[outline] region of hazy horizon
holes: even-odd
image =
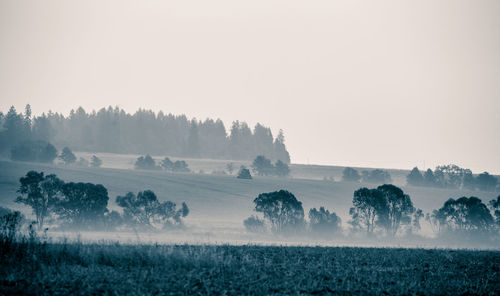
[[[254,1],[247,3],[228,1],[148,1],[144,2],[102,1],[0,1],[0,110],[5,112],[12,104],[20,112],[28,102],[36,115],[49,110],[66,114],[82,105],[87,111],[109,106],[118,106],[132,113],[141,108],[205,119],[220,117],[228,128],[233,120],[247,121],[252,128],[258,122],[270,127],[274,135],[283,128],[292,163],[410,169],[416,165],[421,169],[452,163],[479,173],[486,171],[500,175],[500,40],[500,1],[399,1],[331,3],[327,1]]]

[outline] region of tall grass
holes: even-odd
[[[206,295],[221,294],[239,295],[244,294],[264,295],[269,294],[399,294],[498,295],[500,291],[500,251],[486,251],[372,248],[324,247],[243,246],[179,245],[144,244],[130,245],[108,242],[86,244],[78,241],[56,243],[33,236],[21,237],[1,247],[0,256],[0,294],[128,294],[132,295],[155,294],[202,294]]]

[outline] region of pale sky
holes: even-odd
[[[283,128],[293,163],[360,166],[410,169],[417,164],[420,168],[452,163],[480,172],[500,173],[500,1],[421,0],[417,1],[271,1],[204,0],[160,1],[48,1],[0,0],[0,110],[5,112],[12,104],[21,111],[28,102],[36,115],[51,110],[68,114],[71,109],[81,106],[88,110],[117,105],[131,113],[140,107],[198,118],[221,118],[228,128],[233,120],[247,121],[252,127],[258,121],[272,128],[274,133]]]

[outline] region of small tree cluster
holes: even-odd
[[[319,211],[315,208],[310,209],[309,214],[310,228],[312,232],[322,235],[334,235],[338,233],[342,230],[341,225],[341,219],[337,216],[335,212],[331,212],[323,207],[320,207]]]
[[[165,170],[173,172],[190,172],[190,168],[189,170],[188,165],[184,160],[178,160],[174,162],[173,162],[167,157],[165,157],[161,162],[160,166]]]
[[[407,181],[408,185],[417,186],[423,186],[445,188],[454,188],[485,191],[493,191],[497,190],[499,184],[497,178],[487,172],[484,172],[476,176],[473,175],[471,170],[461,168],[455,165],[445,165],[443,166],[437,166],[435,170],[428,169],[423,175],[416,166],[407,176]]]
[[[15,201],[31,207],[35,215],[39,229],[43,228],[48,217],[53,217],[60,223],[62,227],[84,229],[103,229],[112,230],[122,226],[154,228],[160,225],[164,227],[168,225],[180,225],[189,212],[187,205],[183,202],[180,209],[176,209],[176,204],[170,201],[159,202],[154,192],[147,190],[136,195],[130,192],[124,196],[117,196],[116,203],[123,208],[123,215],[114,211],[110,212],[107,208],[109,198],[107,189],[103,185],[90,183],[72,182],[66,183],[53,174],[46,175],[42,172],[30,171],[24,177],[20,178],[19,196]]]
[[[176,209],[176,204],[170,201],[160,202],[154,192],[150,190],[146,190],[135,195],[134,193],[130,192],[123,196],[119,196],[116,198],[116,202],[123,210],[123,220],[127,226],[134,228],[138,227],[148,229],[162,229],[171,226],[182,224],[182,218],[186,217],[189,213],[189,209],[185,203],[183,202],[180,209]]]
[[[441,208],[427,215],[427,219],[431,224],[436,232],[483,232],[491,230],[495,227],[495,221],[488,208],[479,198],[473,196],[471,197],[461,197],[457,199],[449,198]],[[491,203],[492,204],[496,203],[494,199]]]
[[[260,194],[254,201],[255,207],[255,212],[263,214],[264,220],[254,215],[243,221],[245,228],[250,232],[264,232],[266,229],[266,222],[268,223],[273,233],[286,234],[301,232],[306,230],[307,223],[304,218],[304,211],[302,205],[291,192],[284,190]],[[315,208],[309,210],[310,227],[310,231],[315,234],[326,235],[333,235],[338,234],[341,230],[341,220],[335,213],[325,209],[323,206],[319,210]]]
[[[254,160],[252,164],[252,169],[260,176],[279,176],[281,177],[288,176],[290,172],[289,166],[285,163],[278,159],[273,165],[271,160],[262,155],[258,155]]]
[[[11,151],[11,159],[14,161],[41,162],[39,163],[52,163],[57,156],[57,149],[51,144],[45,141],[39,140],[35,141],[26,141],[19,144],[13,147]]]
[[[416,210],[413,206],[410,197],[399,188],[390,184],[385,184],[374,189],[360,188],[354,192],[353,203],[353,207],[349,210],[352,217],[351,224],[355,229],[365,230],[368,235],[372,235],[378,227],[390,236],[395,236],[403,226],[411,226],[412,218]],[[420,225],[417,220],[413,225]]]

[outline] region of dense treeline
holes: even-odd
[[[282,131],[274,138],[270,128],[257,124],[252,131],[245,122],[234,121],[228,133],[221,119],[207,119],[203,121],[195,119],[189,119],[184,115],[178,116],[161,112],[156,113],[150,110],[140,109],[133,114],[127,113],[123,110],[116,107],[103,108],[98,111],[87,112],[81,107],[70,112],[69,116],[50,112],[37,117],[32,116],[30,106],[27,105],[24,113],[18,113],[13,106],[6,114],[0,113],[0,153],[7,153],[14,147],[26,141],[40,141],[49,142],[58,147],[68,146],[74,150],[94,152],[129,153],[166,155],[182,157],[250,160],[259,155],[264,155],[269,158],[289,163],[290,157],[285,145],[284,135]]]

